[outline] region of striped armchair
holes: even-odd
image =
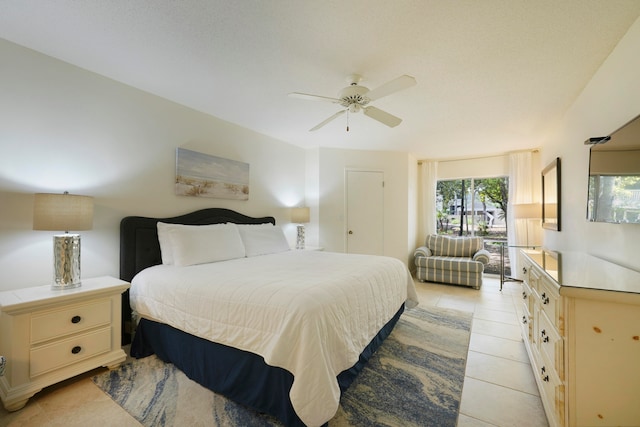
[[[417,280],[467,286],[479,289],[482,285],[482,279],[484,267],[489,261],[490,255],[488,251],[483,248],[483,239],[479,237],[452,237],[437,235],[429,235],[426,239],[425,245],[416,249],[414,253],[415,264],[417,268],[416,273]]]

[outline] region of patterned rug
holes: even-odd
[[[391,333],[347,391],[342,395],[338,412],[329,423],[329,427],[348,426],[455,426],[457,422],[471,328],[471,313],[433,307],[406,310]],[[280,426],[277,420],[254,412],[206,389],[189,379],[171,364],[166,364],[153,356],[125,363],[117,370],[105,372],[93,377],[93,381],[115,401],[142,424],[149,427],[186,425],[203,426]]]

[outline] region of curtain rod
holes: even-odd
[[[436,159],[422,159],[418,160],[418,165],[419,165],[426,161],[436,161],[440,163],[467,160],[474,160],[491,158],[496,157],[503,157],[510,154],[525,152],[530,152],[535,153],[539,152],[539,148],[529,149],[512,151],[504,153],[488,155],[483,156],[467,157],[452,158]]]

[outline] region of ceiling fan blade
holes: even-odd
[[[308,100],[317,101],[326,101],[334,103],[340,103],[341,101],[340,99],[315,95],[308,94],[302,93],[295,92],[287,94],[291,97]]]
[[[408,88],[417,84],[417,83],[414,77],[408,75],[404,75],[397,78],[386,83],[379,87],[368,92],[365,96],[372,101],[383,97],[404,89]]]
[[[372,106],[368,106],[366,107],[362,107],[364,111],[364,114],[390,127],[394,127],[398,125],[403,121],[399,118],[391,114]]]
[[[348,110],[341,110],[336,113],[320,123],[309,130],[310,132],[313,131],[317,130],[324,126],[333,120],[346,112]]]

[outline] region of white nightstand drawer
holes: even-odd
[[[60,368],[111,350],[111,327],[108,326],[101,329],[91,332],[75,336],[49,344],[42,345],[31,349],[30,354],[30,376],[34,377],[51,370]]]
[[[111,303],[109,299],[102,299],[87,303],[68,306],[60,310],[34,314],[31,320],[31,343],[38,343],[46,340],[89,329],[101,325],[111,323]]]

